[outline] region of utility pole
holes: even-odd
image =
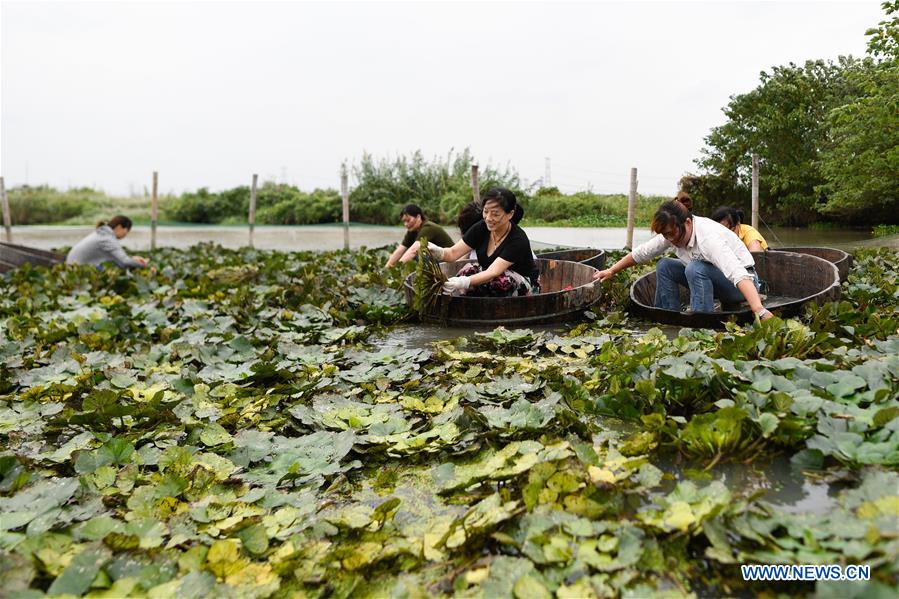
[[[543,187],[547,188],[551,186],[551,168],[550,157],[545,157],[545,172],[543,184]]]

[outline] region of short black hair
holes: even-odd
[[[400,216],[407,215],[414,217],[420,216],[424,219],[425,218],[424,213],[420,206],[413,204],[407,204],[402,210]]]

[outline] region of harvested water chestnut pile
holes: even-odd
[[[625,317],[626,276],[614,282],[594,319],[558,332],[496,329],[416,348],[381,343],[392,328],[416,323],[402,296],[400,269],[384,270],[387,251],[277,253],[200,245],[188,251],[160,250],[152,256],[156,272],[79,267],[25,268],[0,277],[0,587],[4,596],[187,597],[541,597],[745,595],[895,596],[899,588],[899,261],[893,251],[859,252],[839,303],[810,308],[804,319],[717,330],[663,331]],[[744,582],[739,564],[861,564],[870,566],[871,579],[863,582]],[[772,501],[778,490],[767,474],[778,468],[830,492],[822,504]],[[750,482],[737,484],[732,473],[741,471]]]

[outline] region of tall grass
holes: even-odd
[[[137,223],[150,222],[150,199],[145,197],[131,197],[109,196],[102,191],[85,187],[60,191],[48,186],[22,186],[8,190],[11,220],[16,225],[51,224],[92,224],[98,220],[106,220],[116,214],[124,214]],[[159,198],[160,211],[164,213],[167,205],[174,199],[167,195]]]
[[[369,154],[364,154],[360,164],[353,169],[357,184],[350,195],[351,220],[379,224],[396,224],[399,220],[399,214],[403,206],[410,203],[417,204],[423,208],[429,219],[444,223],[453,223],[461,208],[472,199],[471,180],[472,155],[467,148],[454,156],[451,150],[446,158],[436,157],[429,161],[418,150],[409,157],[400,156],[392,160],[384,159],[376,160]],[[481,165],[479,172],[479,186],[482,192],[492,187],[507,187],[520,197],[524,196],[517,172],[509,166],[501,169],[488,165]]]

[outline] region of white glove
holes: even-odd
[[[470,285],[470,276],[456,276],[450,278],[444,283],[443,288],[444,293],[451,294],[469,289]]]
[[[430,252],[437,260],[442,261],[444,254],[444,248],[441,247],[431,242],[428,242],[428,249]]]

